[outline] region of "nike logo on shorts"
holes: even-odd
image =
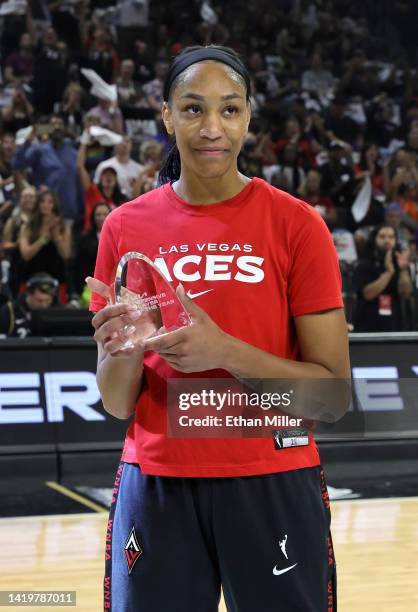
[[[277,569],[277,567],[276,565],[273,569],[273,574],[277,576],[285,573],[297,566],[297,563],[280,570]]]

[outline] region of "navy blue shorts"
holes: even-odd
[[[329,501],[323,471],[321,466],[258,476],[223,478],[191,478],[142,475],[139,465],[122,462],[118,468],[107,530],[105,579],[104,584],[104,609],[116,612],[217,612],[222,588],[228,612],[336,612],[336,582],[335,563],[331,538]]]

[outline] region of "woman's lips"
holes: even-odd
[[[228,151],[224,149],[197,149],[198,154],[205,156],[216,157],[218,157],[223,155]]]

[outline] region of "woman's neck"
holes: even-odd
[[[233,177],[227,176],[201,179],[198,177],[188,177],[182,171],[180,178],[173,183],[172,187],[175,193],[182,199],[191,204],[199,204],[208,205],[232,198],[242,191],[247,184],[252,180],[238,172]]]

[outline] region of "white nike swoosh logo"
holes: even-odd
[[[297,566],[297,563],[295,563],[295,564],[281,570],[278,570],[276,565],[273,569],[273,574],[276,575],[280,575],[285,573]]]
[[[191,299],[193,299],[211,291],[213,291],[213,289],[208,289],[210,290],[207,290],[193,294],[192,294],[190,290],[187,292],[187,296]]]

